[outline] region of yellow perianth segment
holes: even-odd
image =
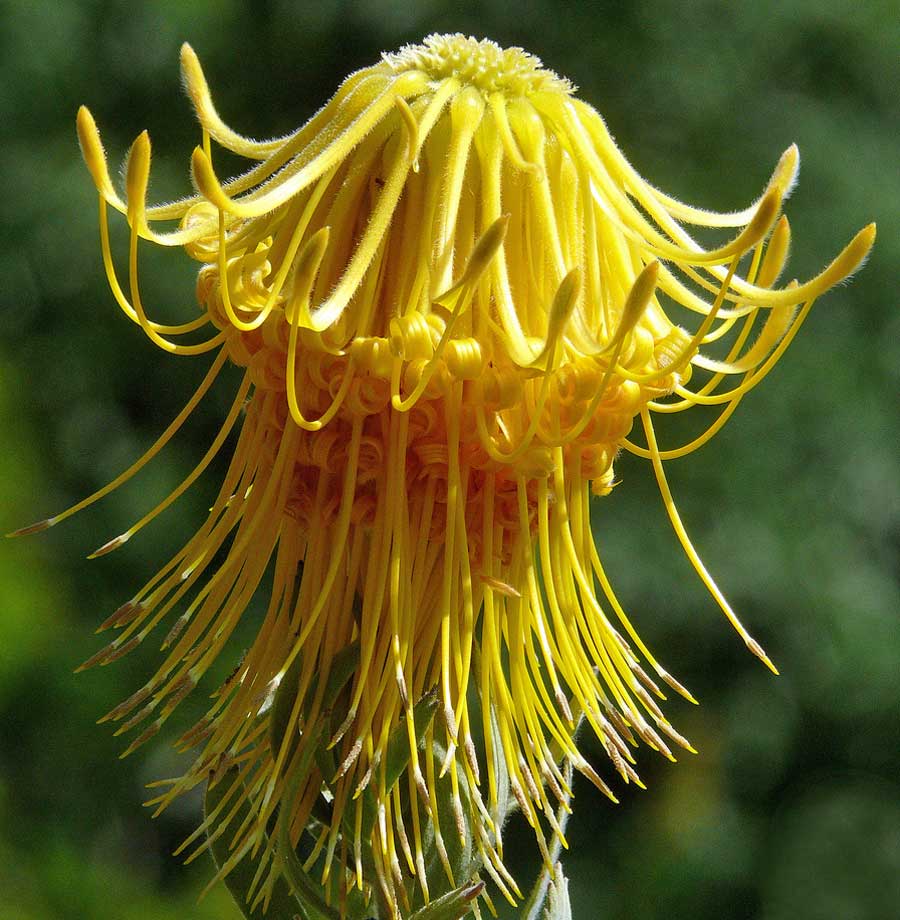
[[[94,119],[82,108],[77,121],[82,150],[100,195],[103,259],[117,302],[158,346],[179,355],[219,349],[210,377],[146,458],[156,453],[195,405],[226,359],[244,372],[234,405],[210,452],[171,497],[98,553],[116,548],[186,489],[239,426],[225,482],[204,524],[163,570],[106,622],[118,636],[86,664],[106,664],[131,650],[168,619],[164,663],[142,689],[107,716],[126,729],[142,726],[129,751],[153,735],[221,653],[274,558],[270,599],[258,635],[202,722],[182,737],[183,747],[199,749],[195,762],[157,801],[161,807],[210,776],[236,769],[240,780],[204,829],[235,838],[227,869],[249,853],[269,862],[278,839],[296,842],[326,788],[334,821],[323,829],[308,864],[332,879],[341,905],[353,889],[372,895],[360,854],[369,846],[386,897],[411,873],[428,897],[423,847],[432,834],[449,876],[445,842],[465,826],[498,888],[512,900],[518,891],[503,865],[498,765],[549,861],[545,834],[561,836],[555,814],[568,789],[563,760],[613,795],[580,753],[573,731],[582,719],[596,733],[622,779],[639,783],[630,749],[639,739],[671,759],[670,743],[691,749],[658,708],[664,692],[641,665],[691,700],[641,641],[606,579],[592,537],[589,501],[614,487],[613,462],[623,447],[651,459],[677,536],[709,589],[752,650],[771,666],[702,565],[677,513],[661,465],[704,444],[784,351],[816,297],[856,269],[873,243],[874,227],[867,228],[812,282],[774,287],[786,261],[790,230],[779,211],[798,170],[796,147],[786,153],[759,200],[744,211],[721,215],[682,204],[641,180],[616,147],[598,113],[572,96],[573,88],[524,51],[456,35],[431,37],[349,77],[309,125],[284,138],[255,142],[220,121],[195,54],[184,46],[183,76],[205,135],[191,160],[198,195],[173,204],[147,206],[150,140],[141,134],[130,153],[124,195],[114,189]],[[183,247],[200,265],[196,289],[201,313],[176,326],[155,323],[138,287],[138,256],[146,241]],[[721,406],[707,432],[683,446],[658,446],[651,416],[699,404]],[[336,724],[324,694],[328,676],[354,642],[359,652]],[[108,205],[124,214],[131,228],[126,285],[120,283],[106,225]],[[246,175],[221,183],[211,141],[254,161]],[[286,680],[294,681],[284,742],[271,741],[272,700]],[[396,780],[386,774],[389,744],[399,733],[411,748],[408,766]],[[685,227],[736,227],[720,245],[705,250]],[[426,727],[412,710],[434,690],[437,710]],[[489,737],[473,736],[472,687]],[[267,899],[276,874],[259,868],[258,899]],[[646,447],[627,440],[637,417],[644,423]],[[320,740],[321,757],[311,758],[299,736]],[[253,804],[252,820],[239,825],[235,818],[245,800]],[[274,817],[283,836],[265,836]]]

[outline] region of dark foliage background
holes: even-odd
[[[202,376],[206,363],[164,356],[121,316],[106,288],[99,256],[94,192],[74,141],[74,114],[82,101],[93,109],[115,162],[144,126],[155,141],[154,195],[162,199],[188,190],[187,161],[199,135],[177,81],[178,46],[186,38],[198,51],[225,119],[256,137],[283,133],[305,120],[351,70],[431,31],[463,31],[526,47],[579,84],[645,177],[685,199],[715,208],[741,207],[757,195],[782,150],[796,140],[805,158],[800,185],[788,207],[795,234],[793,273],[814,274],[865,222],[879,221],[879,242],[864,272],[820,303],[785,359],[709,447],[668,467],[683,515],[710,569],[783,671],[777,680],[745,652],[695,578],[668,528],[648,467],[626,456],[618,466],[622,486],[595,507],[598,536],[621,595],[650,643],[702,701],[700,709],[673,702],[673,718],[701,751],[673,766],[641,755],[648,793],[625,791],[616,809],[580,787],[566,864],[578,919],[722,918],[884,920],[900,905],[900,635],[897,570],[900,518],[897,403],[900,338],[894,269],[898,263],[900,24],[891,0],[790,0],[784,3],[675,2],[595,3],[348,0],[257,2],[82,0],[3,0],[0,4],[0,208],[0,524],[8,530],[66,506],[106,482],[151,443]],[[170,853],[196,821],[197,801],[186,801],[153,823],[141,807],[145,782],[178,770],[163,741],[119,764],[120,743],[92,722],[138,684],[154,653],[74,678],[72,668],[97,648],[91,629],[135,589],[190,532],[213,494],[216,472],[125,549],[89,565],[83,555],[126,527],[180,481],[203,451],[229,397],[227,384],[137,482],[56,531],[0,546],[0,915],[9,920],[228,920],[237,916],[222,889],[195,903],[210,870],[205,856],[186,870]],[[145,296],[166,317],[193,315],[191,267],[172,253],[146,252]],[[525,833],[511,847],[531,850]]]

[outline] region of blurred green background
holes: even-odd
[[[154,198],[186,193],[188,156],[199,136],[178,78],[178,46],[189,39],[204,64],[221,113],[238,129],[260,137],[287,132],[316,111],[346,73],[432,31],[460,31],[524,46],[581,87],[644,177],[685,200],[720,209],[740,208],[757,196],[782,150],[797,140],[804,158],[800,184],[787,208],[795,233],[791,274],[814,274],[867,221],[879,222],[879,240],[864,272],[820,302],[784,360],[708,447],[667,467],[684,518],[710,570],[783,672],[775,679],[743,648],[695,577],[669,529],[648,465],[626,456],[617,467],[622,486],[595,507],[598,539],[619,593],[650,645],[702,701],[699,709],[673,700],[669,714],[701,751],[672,766],[643,751],[639,764],[649,792],[624,789],[617,809],[579,785],[567,858],[576,919],[726,918],[884,920],[900,911],[900,630],[897,571],[900,519],[897,406],[900,330],[895,291],[900,219],[899,19],[895,2],[684,3],[421,2],[280,2],[0,1],[0,432],[0,523],[5,531],[61,509],[106,482],[151,443],[202,376],[208,362],[164,356],[122,317],[105,285],[98,248],[95,195],[74,140],[74,111],[84,101],[94,111],[114,163],[145,126],[155,142]],[[181,480],[205,448],[230,397],[227,382],[137,482],[53,532],[0,545],[0,916],[6,920],[230,920],[238,915],[221,888],[196,903],[211,868],[204,857],[186,869],[170,853],[197,821],[198,801],[185,801],[154,822],[142,806],[147,781],[177,772],[176,758],[161,740],[119,763],[120,742],[93,721],[138,685],[154,654],[75,677],[71,670],[98,647],[91,630],[147,579],[192,530],[215,490],[216,471],[126,548],[90,564],[85,554],[123,529]],[[171,252],[158,259],[147,250],[144,297],[166,317],[193,316],[192,266]],[[509,846],[531,850],[527,833]]]

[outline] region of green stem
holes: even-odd
[[[546,865],[542,870],[527,900],[523,906],[522,915],[523,920],[539,920],[539,914],[544,905],[552,876]],[[571,798],[567,796],[564,802],[560,804],[556,816],[560,829],[564,834],[571,811],[568,807]],[[550,851],[550,861],[555,871],[559,865],[558,861],[562,846],[559,836],[555,836]],[[570,788],[573,780],[573,770],[571,761],[567,761],[565,768],[565,783]]]

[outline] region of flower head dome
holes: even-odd
[[[592,537],[589,500],[612,489],[615,456],[623,449],[651,459],[674,530],[701,577],[751,650],[771,664],[737,619],[694,551],[672,502],[662,465],[704,444],[781,356],[817,296],[853,272],[871,247],[875,228],[864,228],[817,278],[779,286],[791,236],[780,206],[797,176],[798,150],[788,149],[759,200],[741,212],[713,213],[683,204],[645,182],[619,152],[599,114],[532,55],[459,35],[432,36],[350,76],[308,124],[287,136],[261,142],[236,134],[217,115],[195,53],[183,46],[182,73],[204,135],[190,162],[197,195],[171,204],[146,204],[151,144],[145,132],[131,146],[123,196],[110,179],[94,119],[82,107],[77,124],[84,156],[99,191],[104,260],[113,292],[124,312],[167,352],[216,355],[202,386],[146,456],[100,493],[37,527],[55,523],[129,478],[169,440],[227,363],[242,370],[233,406],[207,455],[173,495],[97,554],[121,545],[190,486],[235,429],[239,432],[220,495],[194,537],[106,623],[118,636],[86,664],[107,664],[162,629],[165,657],[155,676],[107,717],[137,733],[130,750],[155,734],[219,656],[274,559],[268,606],[254,641],[202,721],[180,739],[197,753],[193,766],[158,797],[160,806],[212,776],[224,790],[204,829],[232,843],[224,873],[250,855],[262,855],[256,897],[271,898],[284,858],[310,826],[318,836],[303,868],[331,881],[328,898],[352,915],[351,898],[378,895],[395,905],[433,896],[436,882],[426,854],[435,846],[442,875],[457,883],[459,841],[510,899],[519,891],[504,865],[501,829],[508,794],[532,825],[545,856],[574,767],[612,797],[604,766],[586,762],[574,733],[581,720],[596,734],[624,782],[639,782],[630,749],[640,740],[670,758],[672,745],[691,748],[660,709],[665,685],[692,699],[641,641],[610,585]],[[199,314],[176,326],[154,322],[140,298],[138,260],[143,242],[184,248],[198,263]],[[707,432],[684,446],[659,447],[651,418],[700,404],[722,411]],[[119,282],[105,224],[108,205],[124,214],[131,229],[128,282]],[[222,182],[211,142],[252,161],[245,174]],[[690,236],[689,226],[721,228],[725,241],[707,249]],[[644,444],[630,436],[639,418]]]

